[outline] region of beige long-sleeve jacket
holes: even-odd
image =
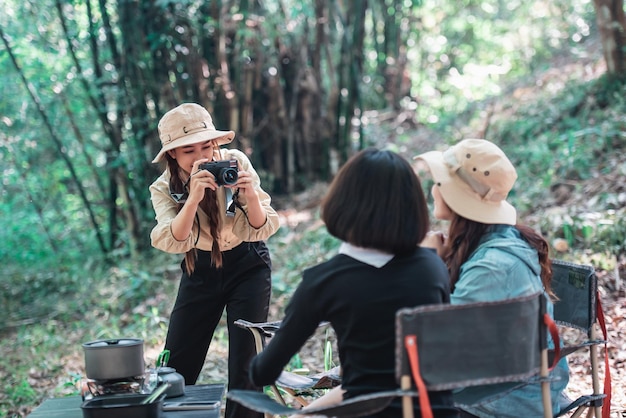
[[[217,191],[217,196],[221,229],[218,243],[221,250],[226,251],[231,249],[243,242],[253,242],[267,239],[279,229],[279,216],[271,206],[271,199],[268,193],[261,189],[259,177],[248,158],[243,152],[233,149],[221,149],[222,159],[237,159],[241,170],[248,171],[254,180],[254,186],[259,196],[260,202],[267,215],[265,224],[259,228],[255,228],[250,225],[244,211],[247,212],[247,205],[243,205],[243,211],[237,207],[234,218],[226,216],[226,192],[224,187],[220,187]],[[213,240],[208,227],[208,215],[199,207],[196,215],[199,222],[195,222],[189,236],[183,241],[176,240],[171,231],[171,224],[177,213],[177,204],[170,194],[169,184],[170,174],[167,170],[150,185],[151,200],[155,211],[157,224],[152,230],[150,235],[152,246],[165,252],[182,254],[195,247],[201,250],[211,251]]]

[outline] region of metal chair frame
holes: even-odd
[[[309,402],[300,394],[303,392],[324,389],[329,389],[339,385],[341,380],[340,375],[340,368],[336,367],[326,372],[305,376],[287,371],[283,371],[278,379],[274,384],[270,385],[270,389],[280,404],[287,406],[287,402],[279,388],[289,394],[296,402],[302,406],[306,406]],[[267,339],[271,338],[280,327],[281,321],[275,321],[256,323],[251,322],[241,319],[237,319],[234,324],[251,332],[254,338],[256,351],[259,354],[265,347]],[[321,327],[327,326],[329,323],[321,323]]]

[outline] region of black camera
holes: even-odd
[[[199,169],[203,169],[211,172],[214,176],[218,186],[229,185],[235,185],[238,179],[238,162],[235,158],[230,160],[222,160],[209,162],[200,164]]]

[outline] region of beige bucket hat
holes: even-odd
[[[158,126],[158,131],[162,146],[161,149],[152,162],[156,163],[162,160],[164,153],[175,148],[213,140],[216,140],[218,145],[224,145],[231,142],[236,134],[232,131],[221,131],[216,129],[212,121],[212,117],[206,109],[200,105],[193,103],[184,103],[167,112],[160,120]]]
[[[505,200],[517,179],[517,173],[511,162],[500,148],[491,142],[483,139],[465,139],[452,146],[444,152],[436,151],[427,152],[414,157],[416,161],[424,161],[444,200],[449,207],[459,215],[468,219],[486,224],[502,224],[515,225],[517,220],[516,209]]]

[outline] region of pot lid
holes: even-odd
[[[125,338],[121,339],[114,339],[98,340],[84,343],[83,346],[85,348],[95,348],[112,347],[133,346],[143,344],[143,339]]]

